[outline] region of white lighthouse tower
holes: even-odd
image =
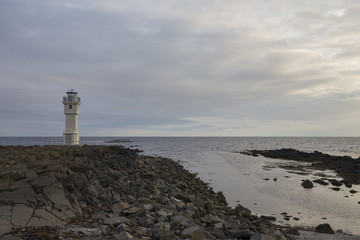
[[[75,92],[72,88],[71,91],[65,93],[68,95],[63,97],[64,110],[65,118],[65,130],[63,134],[63,141],[64,145],[75,145],[79,144],[79,132],[77,131],[78,121],[79,109],[81,102],[81,101],[80,97],[77,97],[77,92]]]

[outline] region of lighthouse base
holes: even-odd
[[[64,132],[63,135],[63,144],[66,145],[78,145],[79,143],[79,132]]]

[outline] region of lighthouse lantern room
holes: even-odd
[[[79,133],[77,129],[78,123],[79,108],[81,103],[81,101],[80,97],[77,97],[77,92],[75,92],[72,88],[71,91],[65,93],[68,95],[63,97],[64,110],[65,118],[65,130],[63,134],[63,141],[64,145],[78,145],[79,143]]]

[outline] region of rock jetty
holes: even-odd
[[[139,151],[116,146],[85,146],[0,146],[0,239],[84,239],[153,240],[190,239],[196,240],[207,239],[262,239],[277,240],[286,238],[272,223],[253,215],[251,211],[239,205],[235,208],[230,208],[221,192],[216,193],[195,175],[186,170],[178,163],[170,159],[140,155]]]

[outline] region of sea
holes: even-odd
[[[301,182],[306,179],[313,180],[323,177],[341,180],[333,170],[320,171],[306,168],[306,164],[293,161],[266,158],[261,156],[256,157],[240,154],[241,151],[257,149],[259,150],[291,148],[307,152],[319,151],[330,155],[360,157],[360,137],[355,137],[80,137],[80,143],[90,145],[120,145],[141,150],[143,155],[158,156],[170,158],[178,162],[191,172],[197,173],[199,178],[210,185],[216,191],[222,191],[226,197],[230,206],[234,207],[238,204],[248,208],[255,214],[275,217],[277,224],[287,226],[297,226],[307,228],[312,228],[323,223],[329,223],[333,229],[360,236],[360,185],[354,185],[352,189],[359,193],[350,193],[348,188],[341,186],[339,191],[335,191],[326,186],[315,184],[313,189],[305,189],[301,186]],[[48,145],[61,144],[62,137],[0,137],[0,145]],[[292,170],[281,168],[285,166],[303,165],[303,171]],[[118,142],[108,143],[113,140],[119,140]]]

